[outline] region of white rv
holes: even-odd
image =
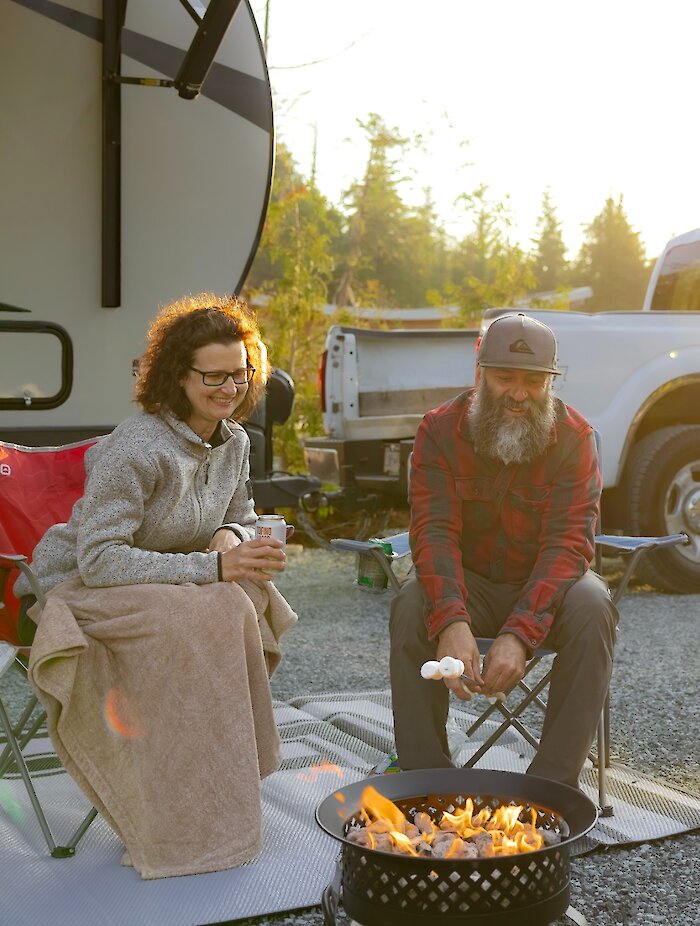
[[[132,361],[143,352],[146,327],[160,306],[190,291],[237,292],[255,254],[265,215],[271,182],[274,147],[271,94],[263,51],[251,10],[246,0],[211,0],[205,8],[196,0],[143,0],[128,4],[122,0],[0,0],[0,84],[3,89],[0,175],[0,438],[29,445],[58,444],[109,431],[132,411]],[[292,382],[280,373],[270,389],[284,407],[260,412],[250,425],[253,474],[260,479],[271,469],[269,424],[291,410]],[[275,504],[263,497],[264,508]]]

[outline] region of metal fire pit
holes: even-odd
[[[323,905],[325,926],[334,924],[340,892],[346,913],[363,926],[429,926],[439,917],[457,926],[542,926],[567,913],[570,895],[570,843],[591,829],[597,818],[597,808],[584,794],[570,787],[533,776],[508,772],[462,768],[421,770],[374,777],[337,790],[318,806],[315,817],[321,827],[342,843],[335,881],[324,892]],[[421,858],[371,850],[347,841],[346,834],[354,826],[360,825],[361,794],[369,784],[396,804],[410,821],[417,811],[427,811],[437,822],[445,810],[452,812],[463,807],[468,796],[474,801],[475,812],[487,805],[491,810],[502,804],[524,804],[526,814],[533,807],[537,813],[537,827],[558,832],[561,842],[533,852],[482,859]],[[586,923],[575,910],[577,920]]]

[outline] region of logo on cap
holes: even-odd
[[[519,339],[510,344],[509,349],[511,353],[520,353],[534,355],[535,352],[531,349],[524,339]]]

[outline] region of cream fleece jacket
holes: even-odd
[[[100,587],[146,583],[203,584],[218,581],[218,553],[206,551],[214,531],[223,525],[232,526],[243,540],[252,538],[257,520],[249,477],[249,439],[244,429],[234,421],[221,424],[222,444],[212,447],[172,414],[153,415],[141,411],[120,424],[113,432],[99,441],[86,453],[86,482],[84,496],[75,503],[69,522],[51,527],[34,550],[32,564],[44,593],[65,580],[79,575],[86,587]],[[30,592],[28,581],[21,575],[13,587],[19,597]]]

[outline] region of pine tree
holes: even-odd
[[[322,433],[321,411],[316,388],[316,371],[329,321],[322,308],[328,301],[328,285],[333,269],[333,244],[340,234],[340,216],[328,204],[313,183],[306,183],[298,171],[288,151],[281,146],[277,155],[275,179],[260,246],[246,286],[252,300],[262,305],[259,313],[262,332],[269,349],[271,363],[287,371],[295,379],[295,416],[276,430],[277,448],[285,467],[293,468],[303,466],[302,435]]]
[[[650,272],[640,235],[632,227],[625,213],[622,196],[616,201],[609,196],[602,210],[585,229],[586,236],[578,258],[576,270],[579,285],[590,285],[594,292],[589,306],[593,311],[632,310],[641,308]]]
[[[537,238],[532,241],[535,246],[532,268],[535,280],[535,287],[538,292],[553,292],[565,285],[567,281],[567,274],[566,247],[562,239],[561,228],[549,191],[545,191],[542,198],[541,212],[536,224],[537,232]]]
[[[401,153],[409,142],[394,129],[389,129],[377,114],[370,114],[365,122],[358,120],[358,125],[366,134],[369,141],[369,152],[363,180],[350,186],[345,196],[345,201],[349,209],[347,249],[335,300],[339,306],[376,304],[375,299],[386,305],[396,304],[396,284],[400,276],[400,254],[403,249],[403,223],[408,211],[399,193],[399,186],[402,179],[399,175],[398,162]]]
[[[510,217],[507,204],[493,203],[488,197],[488,189],[483,186],[470,194],[463,194],[461,199],[473,215],[473,229],[460,243],[453,260],[451,293],[460,305],[462,322],[467,325],[478,325],[483,310],[489,307],[513,305],[516,299],[525,295],[534,285],[531,260],[509,237]]]

